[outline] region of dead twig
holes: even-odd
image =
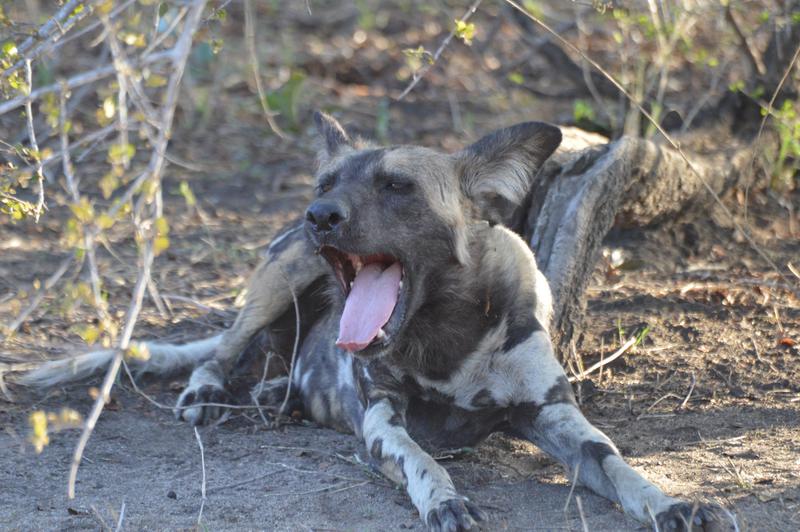
[[[684,409],[688,403],[693,392],[695,388],[696,382],[696,378],[694,372],[691,375],[691,382],[690,387],[685,398],[681,403],[679,408]]]
[[[56,271],[49,277],[32,298],[30,304],[23,311],[19,313],[15,320],[1,330],[3,336],[0,336],[0,341],[3,341],[10,337],[26,320],[31,313],[36,309],[43,299],[47,291],[56,285],[66,272],[75,259],[75,255],[71,254],[63,259]]]
[[[121,532],[124,519],[125,515],[126,505],[125,501],[123,499],[120,511],[115,530],[115,532]]]
[[[342,486],[342,483],[332,486],[327,486],[301,492],[284,492],[266,493],[265,496],[297,496],[313,494],[324,492],[331,494],[337,493],[358,487],[365,485],[371,482],[369,479],[365,481],[356,482]]]
[[[154,253],[152,247],[152,243],[148,243],[145,247],[143,262],[137,281],[127,315],[126,322],[117,352],[111,362],[103,381],[99,394],[87,419],[82,433],[74,452],[68,480],[68,498],[72,500],[75,496],[75,483],[77,479],[77,474],[83,453],[93,430],[105,404],[110,401],[110,392],[122,362],[125,350],[128,348],[134,326],[139,314],[146,284],[146,280],[149,275]]]
[[[208,489],[207,493],[217,492],[229,489],[238,487],[258,481],[276,474],[285,470],[283,469],[276,469],[266,473],[253,477],[232,483],[220,486],[213,486]]]
[[[291,390],[296,357],[299,346],[300,336],[300,315],[298,299],[293,285],[281,268],[281,273],[289,289],[293,299],[296,320],[295,321],[296,331],[292,354],[290,364],[286,393],[283,401],[278,411],[279,416],[283,415],[291,393]]]
[[[647,415],[652,409],[663,401],[670,398],[675,399],[681,399],[680,397],[672,393],[667,393],[658,399],[645,409],[646,410],[635,419],[639,420],[647,416]]]
[[[277,124],[274,119],[276,113],[270,108],[266,93],[263,88],[260,73],[260,69],[256,51],[255,34],[255,15],[252,8],[252,4],[251,0],[244,0],[245,32],[245,39],[247,44],[248,52],[257,90],[259,101],[268,124],[274,133],[284,140],[288,137]]]
[[[201,502],[196,523],[199,528],[201,522],[205,503],[206,501],[206,471],[204,455],[204,447],[197,427],[194,427],[194,433],[200,449],[202,477],[201,482]]]
[[[798,44],[793,56],[786,68],[766,107],[755,138],[753,142],[753,149],[749,166],[751,172],[755,166],[755,160],[758,153],[760,141],[767,121],[773,114],[774,108],[774,104],[797,60],[800,55],[800,44]],[[781,273],[781,277],[786,279]]]
[[[577,495],[575,497],[580,520],[581,522],[583,532],[589,532],[589,530],[582,506],[581,496]]]
[[[98,523],[103,531],[109,531],[112,529],[108,525],[105,520],[95,506],[96,505],[91,505],[90,507],[92,511],[93,515],[95,519]]]
[[[800,280],[800,270],[798,270],[791,262],[787,262],[787,267],[790,271],[796,277]]]
[[[576,486],[578,485],[578,480],[580,469],[580,463],[579,461],[573,472],[571,485],[569,493],[562,511],[566,515],[570,503]]]
[[[583,371],[578,374],[568,378],[569,382],[571,383],[582,380],[595,371],[609,364],[621,356],[636,344],[638,340],[638,336],[632,336],[616,351],[608,357],[594,364],[584,371]]]
[[[754,52],[752,47],[734,16],[730,3],[725,6],[725,17],[735,32],[740,43],[740,46],[754,71],[760,76],[766,75],[766,68],[760,55],[755,53]]]
[[[261,378],[258,384],[251,393],[251,397],[266,428],[270,428],[273,426],[265,416],[259,401],[259,397],[263,390],[263,388],[268,372],[269,367],[273,354],[269,350],[265,354],[265,360],[264,367]]]

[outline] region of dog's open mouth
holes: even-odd
[[[345,305],[341,317],[337,346],[350,352],[366,355],[388,345],[402,322],[405,304],[404,273],[402,264],[398,259],[387,254],[356,255],[347,253],[330,246],[324,246],[319,250],[323,257],[330,263],[346,297]]]

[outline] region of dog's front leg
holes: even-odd
[[[405,404],[394,396],[372,400],[365,412],[363,427],[363,436],[371,457],[387,477],[405,487],[413,503],[431,531],[452,531],[469,530],[479,521],[485,519],[485,514],[477,506],[458,494],[448,473],[408,435],[405,425]]]
[[[708,505],[692,505],[667,496],[657,487],[645,479],[625,462],[610,439],[586,420],[575,402],[572,390],[566,378],[562,376],[548,389],[546,402],[542,404],[525,404],[515,407],[511,417],[512,433],[532,442],[566,466],[572,479],[620,505],[626,513],[643,522],[657,524],[658,530],[665,531],[708,530],[723,530],[716,507]]]
[[[225,389],[225,383],[230,372],[241,354],[256,334],[276,320],[289,309],[306,288],[327,272],[323,259],[316,255],[312,246],[305,237],[301,221],[284,230],[270,245],[265,258],[250,278],[245,306],[241,310],[231,328],[225,331],[213,357],[194,370],[187,386],[179,398],[175,410],[176,416],[194,425],[206,424],[220,416],[224,409],[208,403],[228,403],[230,398]]]

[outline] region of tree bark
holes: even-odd
[[[571,128],[564,128],[564,142],[539,175],[523,226],[518,228],[529,242],[536,255],[539,266],[549,281],[554,301],[554,311],[551,331],[557,351],[564,354],[580,328],[584,311],[583,294],[599,255],[604,237],[615,223],[638,226],[656,225],[691,212],[695,206],[707,207],[714,199],[703,181],[718,195],[724,194],[732,185],[742,183],[749,175],[750,150],[745,146],[732,147],[716,153],[687,154],[700,176],[692,172],[680,154],[671,148],[645,139],[625,137],[606,144],[601,137]]]

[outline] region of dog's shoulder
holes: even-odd
[[[532,329],[548,329],[552,310],[552,298],[547,280],[539,269],[533,251],[518,234],[501,225],[485,225],[477,230],[481,246],[479,272],[487,286],[487,291],[490,295],[488,305],[496,305],[507,321],[510,329],[505,348],[509,350],[527,336]]]

